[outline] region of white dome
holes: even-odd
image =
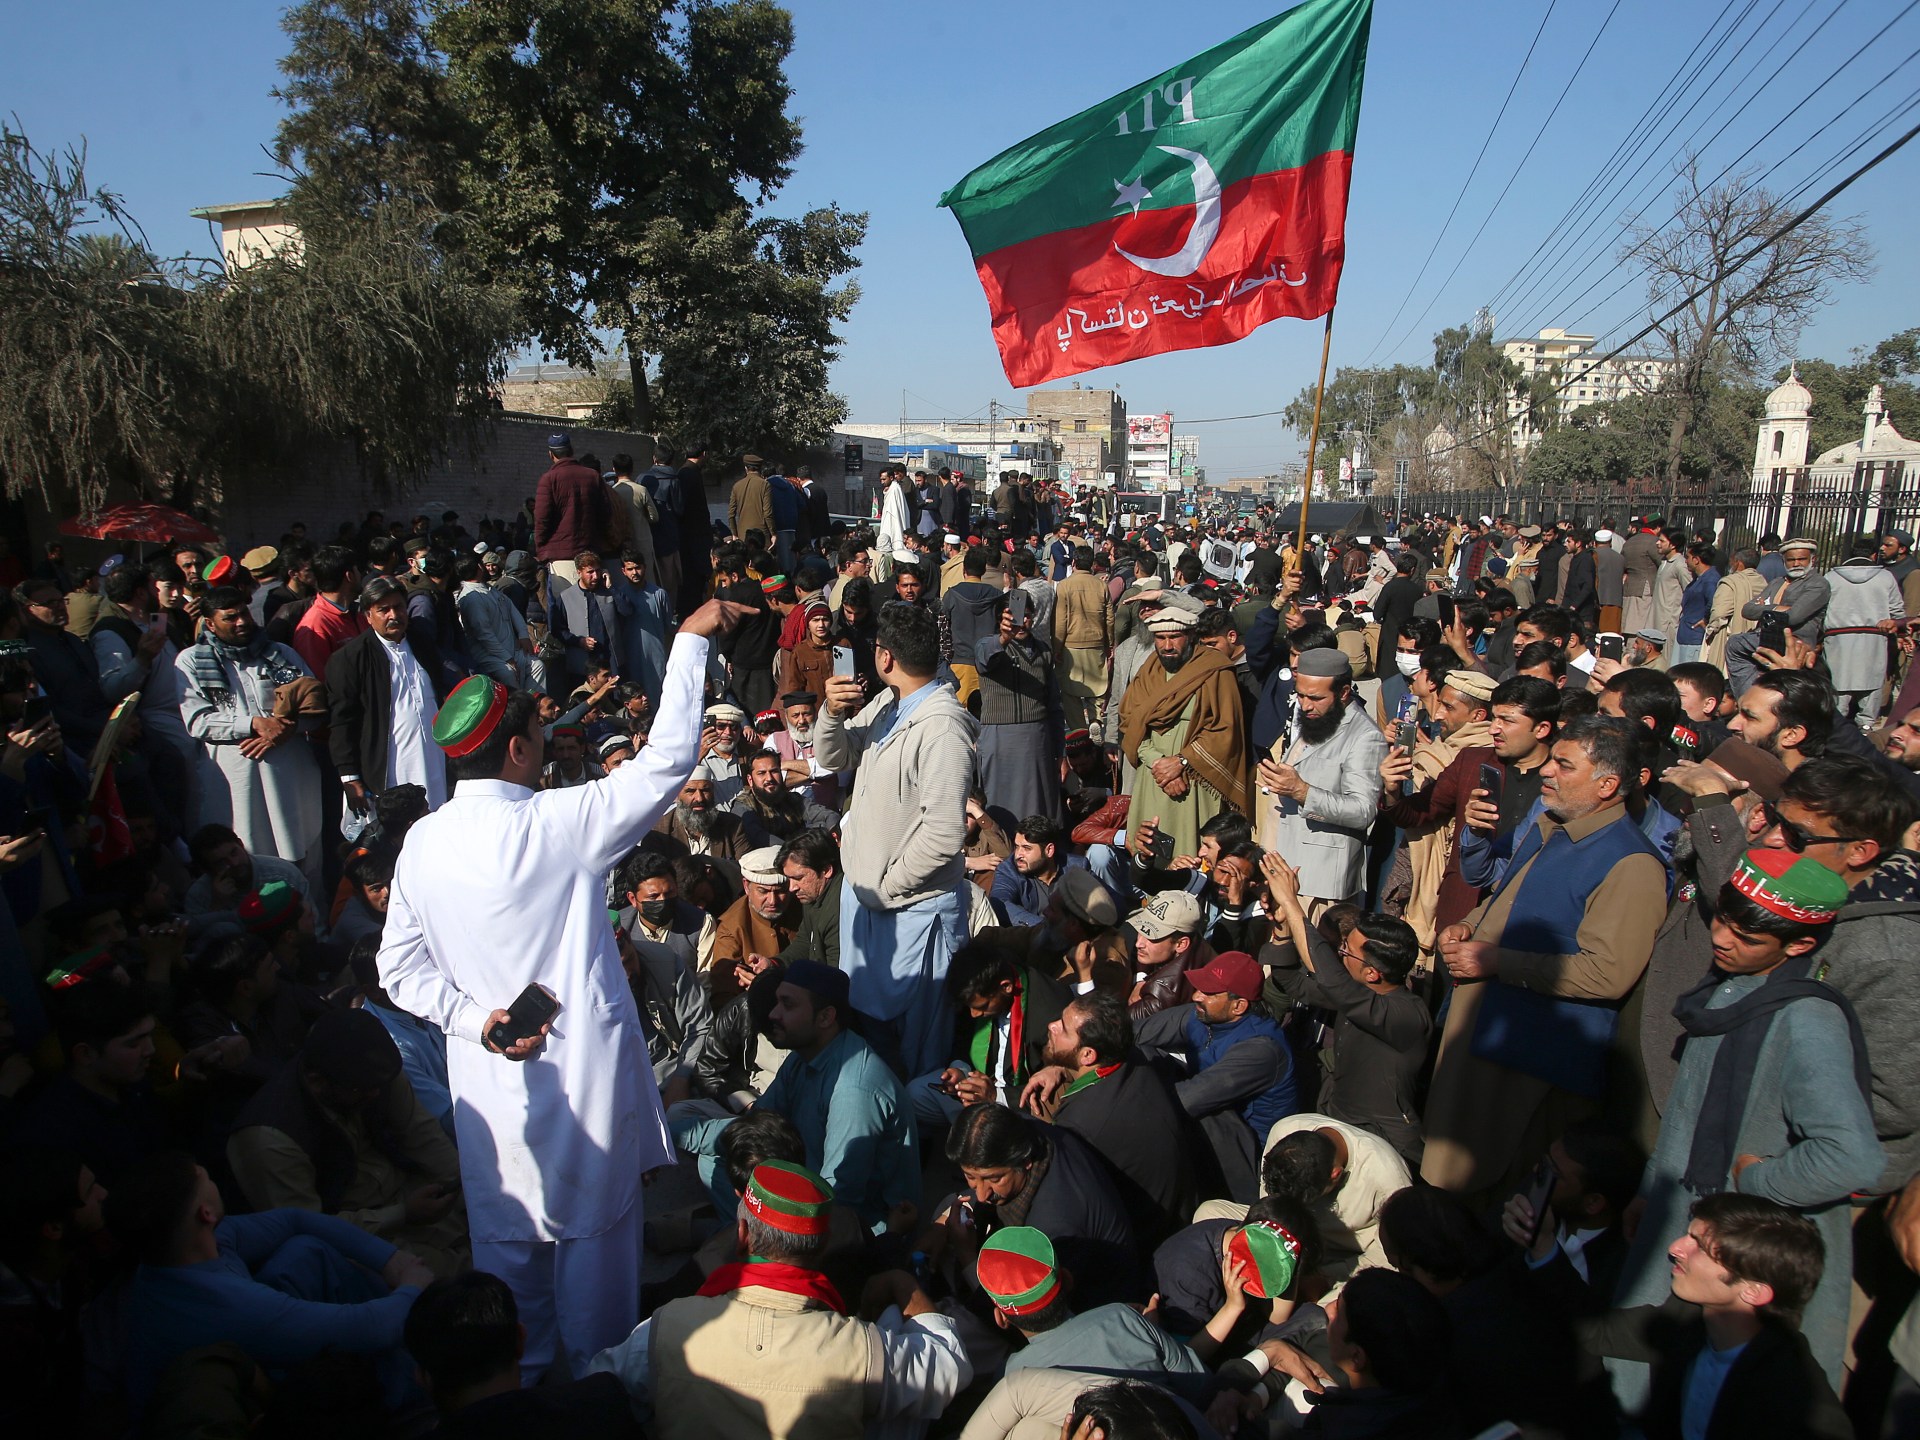
[[[1797,361],[1787,379],[1770,393],[1766,400],[1765,413],[1768,419],[1804,419],[1810,415],[1812,396],[1807,387],[1797,379]]]

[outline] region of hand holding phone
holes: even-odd
[[[492,1012],[484,1033],[486,1047],[512,1060],[521,1061],[531,1057],[540,1046],[559,1007],[557,1000],[538,984],[529,984],[508,1010]]]

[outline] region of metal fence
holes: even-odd
[[[1424,514],[1507,515],[1521,525],[1567,519],[1585,528],[1623,527],[1631,516],[1660,513],[1670,526],[1714,535],[1723,551],[1752,545],[1765,533],[1814,539],[1824,566],[1840,562],[1851,539],[1895,529],[1920,534],[1920,467],[1910,473],[1900,460],[1857,463],[1851,478],[1816,480],[1809,469],[1776,469],[1757,483],[1670,487],[1658,481],[1460,491],[1414,492],[1399,503],[1390,495],[1375,497],[1374,506],[1384,520],[1393,516],[1396,504],[1404,504],[1404,515],[1415,522]]]

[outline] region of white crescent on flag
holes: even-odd
[[[1116,252],[1142,270],[1169,278],[1178,278],[1194,274],[1205,260],[1218,233],[1221,219],[1221,191],[1218,178],[1205,156],[1198,152],[1163,144],[1157,148],[1191,165],[1195,195],[1195,218],[1186,241],[1179,251],[1161,258],[1138,256],[1115,244]]]

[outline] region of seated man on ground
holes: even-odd
[[[132,1171],[110,1192],[105,1210],[109,1229],[139,1262],[127,1295],[127,1384],[136,1408],[143,1405],[169,1362],[192,1349],[231,1342],[274,1375],[328,1351],[372,1357],[390,1405],[413,1394],[410,1367],[401,1348],[405,1317],[421,1290],[435,1278],[420,1260],[340,1218],[298,1208],[227,1217],[217,1188],[204,1170],[183,1152],[159,1152]]]
[[[438,1121],[419,1104],[403,1072],[399,1050],[378,1017],[363,1009],[330,1010],[311,1029],[298,1057],[266,1084],[240,1113],[227,1146],[227,1159],[242,1193],[254,1210],[303,1209],[332,1214],[413,1253],[442,1279],[470,1268],[472,1260],[464,1208],[459,1199],[459,1161],[454,1145]]]
[[[615,1377],[602,1373],[523,1389],[519,1368],[526,1337],[511,1290],[498,1276],[470,1270],[455,1278],[437,1280],[420,1295],[405,1319],[404,1342],[420,1381],[439,1410],[438,1440],[489,1440],[505,1431],[532,1440],[638,1440],[642,1434],[626,1392]]]
[[[715,1435],[855,1435],[884,1422],[926,1422],[939,1418],[974,1373],[953,1321],[941,1314],[909,1274],[888,1271],[872,1280],[859,1308],[879,1315],[876,1324],[855,1318],[850,1305],[817,1267],[829,1243],[834,1192],[817,1174],[797,1165],[769,1160],[752,1171],[735,1219],[736,1262],[714,1271],[697,1296],[668,1301],[619,1345],[594,1358],[590,1370],[617,1375],[637,1406],[651,1405],[653,1434],[664,1440],[708,1440]]]
[[[964,1106],[990,1101],[1008,1105],[1016,1103],[1029,1076],[1043,1065],[1048,1028],[1059,1016],[1069,996],[1063,984],[1032,964],[1023,953],[976,938],[954,954],[945,982],[946,993],[956,1012],[954,1053],[948,1066],[910,1081],[908,1091],[919,1122],[932,1128],[952,1123]]]

